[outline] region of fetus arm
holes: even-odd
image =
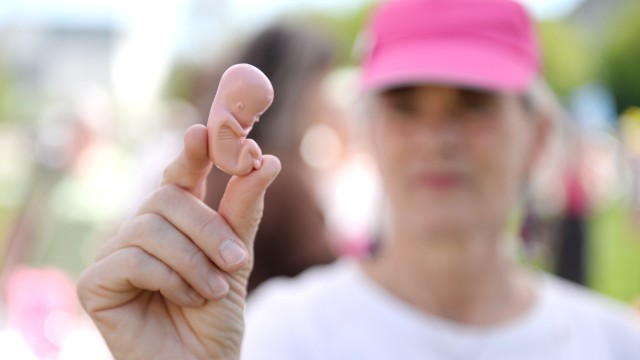
[[[225,115],[225,116],[221,122],[220,127],[220,137],[233,136],[232,134],[239,138],[243,138],[247,135],[245,131],[237,120],[230,113]],[[228,131],[223,131],[226,129]]]

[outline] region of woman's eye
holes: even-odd
[[[414,114],[416,111],[416,106],[408,102],[402,102],[397,104],[396,104],[392,107],[393,111],[400,114],[409,115]]]
[[[487,100],[483,99],[478,99],[472,98],[470,99],[466,99],[463,104],[464,108],[471,110],[485,110],[489,108],[490,104]]]
[[[397,99],[399,100],[390,101],[388,104],[388,108],[391,114],[398,118],[407,119],[411,118],[416,115],[419,110],[417,104],[413,101],[406,99]]]
[[[473,110],[483,110],[488,108],[488,104],[485,102],[480,100],[472,99],[474,100],[469,100],[464,103],[465,108]]]
[[[482,115],[486,115],[492,112],[496,104],[495,98],[487,94],[470,94],[461,98],[460,106],[463,111],[471,114]]]

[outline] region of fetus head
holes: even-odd
[[[273,100],[273,89],[269,80],[260,70],[253,66],[246,64],[238,64],[230,67],[222,76],[218,90],[223,102],[239,123],[244,127],[251,127],[271,104]]]

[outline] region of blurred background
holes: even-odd
[[[109,359],[109,354],[75,300],[74,280],[92,260],[96,251],[158,183],[163,168],[180,150],[183,130],[191,124],[205,123],[220,73],[233,62],[253,62],[275,81],[277,104],[253,135],[294,170],[289,180],[282,180],[282,195],[272,194],[285,208],[270,213],[290,214],[282,218],[265,218],[264,234],[294,222],[302,233],[320,234],[313,243],[273,245],[296,249],[274,263],[261,265],[259,281],[275,275],[295,275],[309,265],[328,262],[338,256],[366,256],[374,251],[381,200],[374,168],[361,138],[356,89],[359,32],[375,0],[166,0],[8,0],[0,2],[0,357],[14,359]],[[524,0],[538,21],[545,58],[545,72],[551,92],[542,87],[539,94],[556,125],[556,136],[529,189],[522,212],[514,215],[513,234],[523,261],[633,305],[640,299],[640,46],[640,2],[633,0]],[[275,138],[268,132],[269,122],[286,134],[287,138]],[[211,189],[225,180],[212,175]],[[215,208],[217,199],[214,195],[207,201]]]

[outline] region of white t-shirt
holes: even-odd
[[[341,260],[334,264],[309,270],[295,279],[276,279],[266,283],[252,295],[248,304],[242,358],[246,360],[329,359],[404,359],[466,359],[501,360],[556,359],[597,360],[601,359],[640,360],[640,319],[631,310],[612,301],[552,276],[540,274],[537,280],[537,295],[535,304],[528,313],[515,320],[503,325],[486,328],[471,327],[426,314],[395,297],[371,280],[353,261]]]

